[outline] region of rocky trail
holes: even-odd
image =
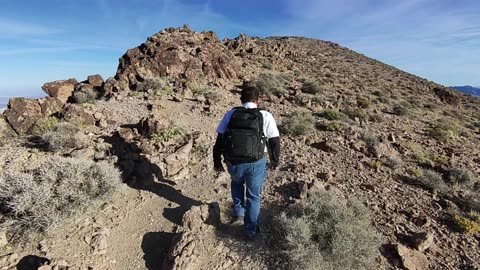
[[[379,236],[380,242],[373,255],[375,269],[478,269],[480,260],[480,236],[474,218],[480,204],[480,151],[479,100],[401,71],[330,42],[295,37],[252,38],[242,34],[236,39],[220,41],[213,32],[195,32],[186,27],[163,30],[121,57],[116,76],[105,80],[96,74],[81,83],[74,79],[46,83],[43,88],[50,97],[39,99],[12,98],[0,124],[0,175],[37,169],[45,161],[58,156],[113,166],[122,172],[121,184],[112,195],[95,202],[42,232],[17,234],[4,229],[12,217],[2,201],[0,220],[0,269],[274,269],[294,269],[290,255],[285,248],[286,235],[279,227],[279,215],[294,208],[322,191],[344,199],[357,198],[368,211],[369,225]],[[262,232],[254,242],[245,241],[241,228],[230,225],[230,181],[227,173],[217,174],[212,167],[212,149],[216,135],[215,128],[225,112],[239,104],[239,88],[251,82],[264,91],[260,106],[273,114],[281,129],[282,158],[279,170],[268,174],[262,194]],[[67,126],[71,140],[59,141],[45,135],[53,132],[60,139],[62,124],[74,125],[77,129]],[[45,193],[38,197],[39,202],[51,195]],[[366,229],[354,227],[352,232]]]

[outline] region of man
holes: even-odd
[[[217,172],[225,171],[221,160],[222,153],[231,179],[231,193],[233,201],[234,223],[239,224],[244,224],[246,236],[250,239],[254,239],[259,230],[258,219],[260,208],[260,194],[266,175],[267,164],[266,153],[270,153],[270,169],[276,170],[279,163],[280,149],[280,143],[279,132],[275,121],[271,113],[258,109],[259,99],[259,90],[249,85],[242,90],[241,97],[242,107],[235,108],[226,113],[216,130],[218,134],[213,151],[214,167]]]

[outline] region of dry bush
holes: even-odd
[[[461,127],[459,123],[453,120],[449,119],[440,119],[429,131],[430,136],[438,140],[439,141],[446,143],[454,139],[459,135],[461,131]]]
[[[320,130],[327,131],[336,132],[340,132],[346,129],[347,127],[347,126],[344,122],[338,121],[322,121],[318,123],[317,122],[316,128]]]
[[[52,130],[45,133],[41,136],[43,141],[46,143],[49,150],[55,152],[67,152],[75,149],[84,147],[88,143],[88,139],[86,135],[82,132],[80,128],[75,125],[64,122],[66,123],[61,123],[56,126]]]
[[[476,221],[469,218],[456,215],[452,218],[457,227],[464,233],[473,235],[479,232],[480,232],[480,224]]]
[[[318,116],[324,118],[328,120],[338,120],[343,119],[344,115],[340,112],[336,110],[332,109],[327,109],[323,111],[322,111],[319,113],[317,113]]]
[[[392,110],[395,115],[401,116],[405,116],[409,114],[409,110],[408,107],[405,106],[400,104],[397,104],[393,106]]]
[[[158,134],[152,134],[151,137],[152,140],[158,142],[167,142],[173,140],[173,139],[185,136],[187,133],[186,129],[183,126],[173,125],[167,128],[160,133]]]
[[[357,100],[357,105],[358,107],[366,109],[371,107],[372,103],[370,99],[366,97],[357,97],[356,102]]]
[[[323,88],[318,82],[314,81],[309,81],[304,83],[303,84],[301,90],[303,93],[312,94],[316,94],[323,91],[324,90]]]
[[[251,86],[253,86],[259,90],[261,96],[269,96],[276,95],[278,96],[285,93],[286,91],[283,81],[281,77],[272,73],[261,73],[256,80],[250,83]]]
[[[75,91],[73,95],[74,102],[79,104],[94,103],[96,99],[97,100],[99,96],[98,92],[92,89],[87,89],[89,90],[79,91]]]
[[[333,269],[337,270],[358,269],[373,269],[375,264],[374,260],[378,253],[379,237],[371,225],[367,209],[358,201],[354,199],[344,200],[327,191],[314,194],[306,199],[303,203],[288,213],[284,213],[278,218],[281,232],[285,238],[285,252],[291,262],[291,269]]]
[[[59,123],[60,122],[58,118],[51,116],[49,117],[43,118],[36,122],[35,125],[32,130],[32,134],[39,136],[40,135],[45,134],[45,133],[53,130]]]
[[[135,86],[135,91],[140,92],[146,92],[150,90],[155,91],[155,93],[159,96],[161,96],[165,94],[169,94],[173,92],[173,88],[169,83],[167,79],[158,77],[147,77],[149,78],[145,78],[142,82],[137,83],[136,88]]]
[[[314,124],[315,120],[313,116],[310,112],[306,111],[295,111],[288,116],[284,123],[284,128],[286,133],[296,136],[304,135],[309,133],[314,130]]]
[[[37,169],[22,172],[14,171],[6,171],[0,177],[0,204],[7,218],[7,224],[11,229],[19,231],[34,230],[45,230],[60,223],[66,218],[75,214],[96,202],[101,201],[121,184],[121,176],[119,170],[107,162],[96,163],[90,160],[67,158],[56,156],[49,159]]]
[[[446,178],[446,182],[451,185],[468,185],[471,181],[470,172],[466,170],[458,169],[453,169],[449,171]]]
[[[343,110],[343,113],[353,120],[356,118],[357,118],[360,120],[366,120],[370,117],[368,115],[363,109],[359,108],[355,108],[347,107],[347,108]]]
[[[430,170],[423,170],[422,174],[418,179],[420,185],[424,188],[432,192],[440,191],[444,191],[446,189],[446,185],[442,177],[442,175],[434,171]]]

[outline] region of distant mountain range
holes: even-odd
[[[452,88],[467,94],[473,95],[479,97],[480,97],[480,87],[464,86],[453,86],[449,87]]]

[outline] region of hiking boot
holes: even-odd
[[[243,226],[244,224],[244,216],[235,216],[237,217],[233,217],[230,223],[231,225],[236,226]]]
[[[256,237],[260,232],[261,234],[261,230],[260,226],[257,226],[255,230],[255,233],[251,234],[247,234],[245,235],[247,240],[250,241],[256,240],[255,239]]]

